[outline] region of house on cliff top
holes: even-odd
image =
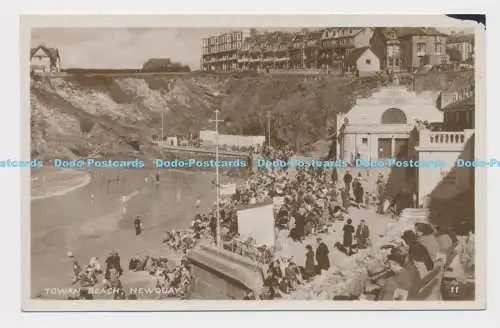
[[[49,48],[44,43],[35,48],[31,48],[30,53],[30,68],[32,72],[37,73],[52,73],[60,71],[60,56],[58,48]]]

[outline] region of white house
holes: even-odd
[[[41,73],[60,72],[60,57],[58,49],[54,48],[49,48],[42,44],[35,48],[31,48],[30,55],[30,67],[33,72],[37,73]]]
[[[346,72],[359,72],[359,76],[367,76],[372,75],[380,71],[381,66],[381,62],[380,58],[376,55],[370,47],[361,47],[353,50],[345,59],[344,63]]]

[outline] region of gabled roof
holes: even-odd
[[[60,58],[59,52],[57,48],[49,48],[42,44],[37,47],[33,48],[31,48],[30,55],[30,59],[33,58],[33,57],[40,49],[45,52],[45,54],[49,57],[51,61],[55,61]]]
[[[375,55],[376,55],[370,47],[359,47],[361,48],[356,48],[346,57],[345,62],[348,65],[355,65],[357,60],[363,54],[368,50],[372,51]]]
[[[367,28],[368,27],[337,27],[335,28],[327,28],[320,31],[318,32],[321,32],[323,36],[324,35],[328,33],[331,33],[335,36],[331,36],[327,38],[329,39],[333,39],[342,38],[353,37],[357,35]]]

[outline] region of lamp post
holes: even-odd
[[[223,120],[219,120],[218,117],[220,111],[217,109],[215,112],[215,120],[209,120],[210,123],[215,123],[216,137],[216,245],[221,248],[221,238],[220,233],[221,235],[220,216],[219,201],[220,195],[219,172],[218,162],[219,160],[219,139],[218,124],[224,122]]]

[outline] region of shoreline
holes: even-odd
[[[62,172],[71,172],[71,174],[78,172],[80,175],[84,176],[84,177],[83,181],[78,184],[70,186],[69,186],[63,190],[57,191],[49,192],[46,194],[35,196],[31,196],[31,201],[41,200],[56,197],[62,196],[69,193],[86,186],[87,185],[92,181],[92,179],[91,175],[87,172],[80,173],[80,172],[75,170],[69,169],[63,169],[62,171],[58,171],[60,172],[54,174],[65,174]],[[56,187],[56,185],[53,186]]]
[[[92,180],[86,187],[75,189],[59,197],[48,197],[32,203],[31,237],[31,277],[30,296],[35,297],[44,288],[69,287],[66,282],[71,281],[71,264],[64,254],[70,250],[81,263],[86,263],[90,257],[95,256],[104,259],[110,251],[116,250],[125,261],[138,254],[154,256],[166,255],[172,260],[178,258],[170,250],[164,247],[161,241],[165,230],[187,228],[196,212],[209,207],[215,197],[210,183],[213,178],[210,174],[191,174],[185,171],[171,172],[162,178],[160,188],[156,187],[154,183],[145,183],[145,177],[152,178],[154,170],[128,170],[120,174],[124,179],[125,186],[107,191],[103,182],[107,179],[108,171],[102,178],[94,173]],[[150,286],[152,279],[148,276],[138,276],[132,273],[127,273],[124,283],[128,285]],[[139,214],[144,221],[145,227],[142,236],[135,236],[133,229],[133,220]],[[203,206],[198,209],[194,206],[196,197],[201,197]],[[178,204],[175,189],[181,188],[182,200]],[[137,240],[132,244],[123,242],[130,238]],[[204,188],[193,188],[203,182]],[[46,299],[55,299],[50,295],[44,295]],[[114,173],[109,171],[109,177],[114,177]],[[127,210],[122,213],[122,206]],[[96,195],[91,199],[90,194]]]

